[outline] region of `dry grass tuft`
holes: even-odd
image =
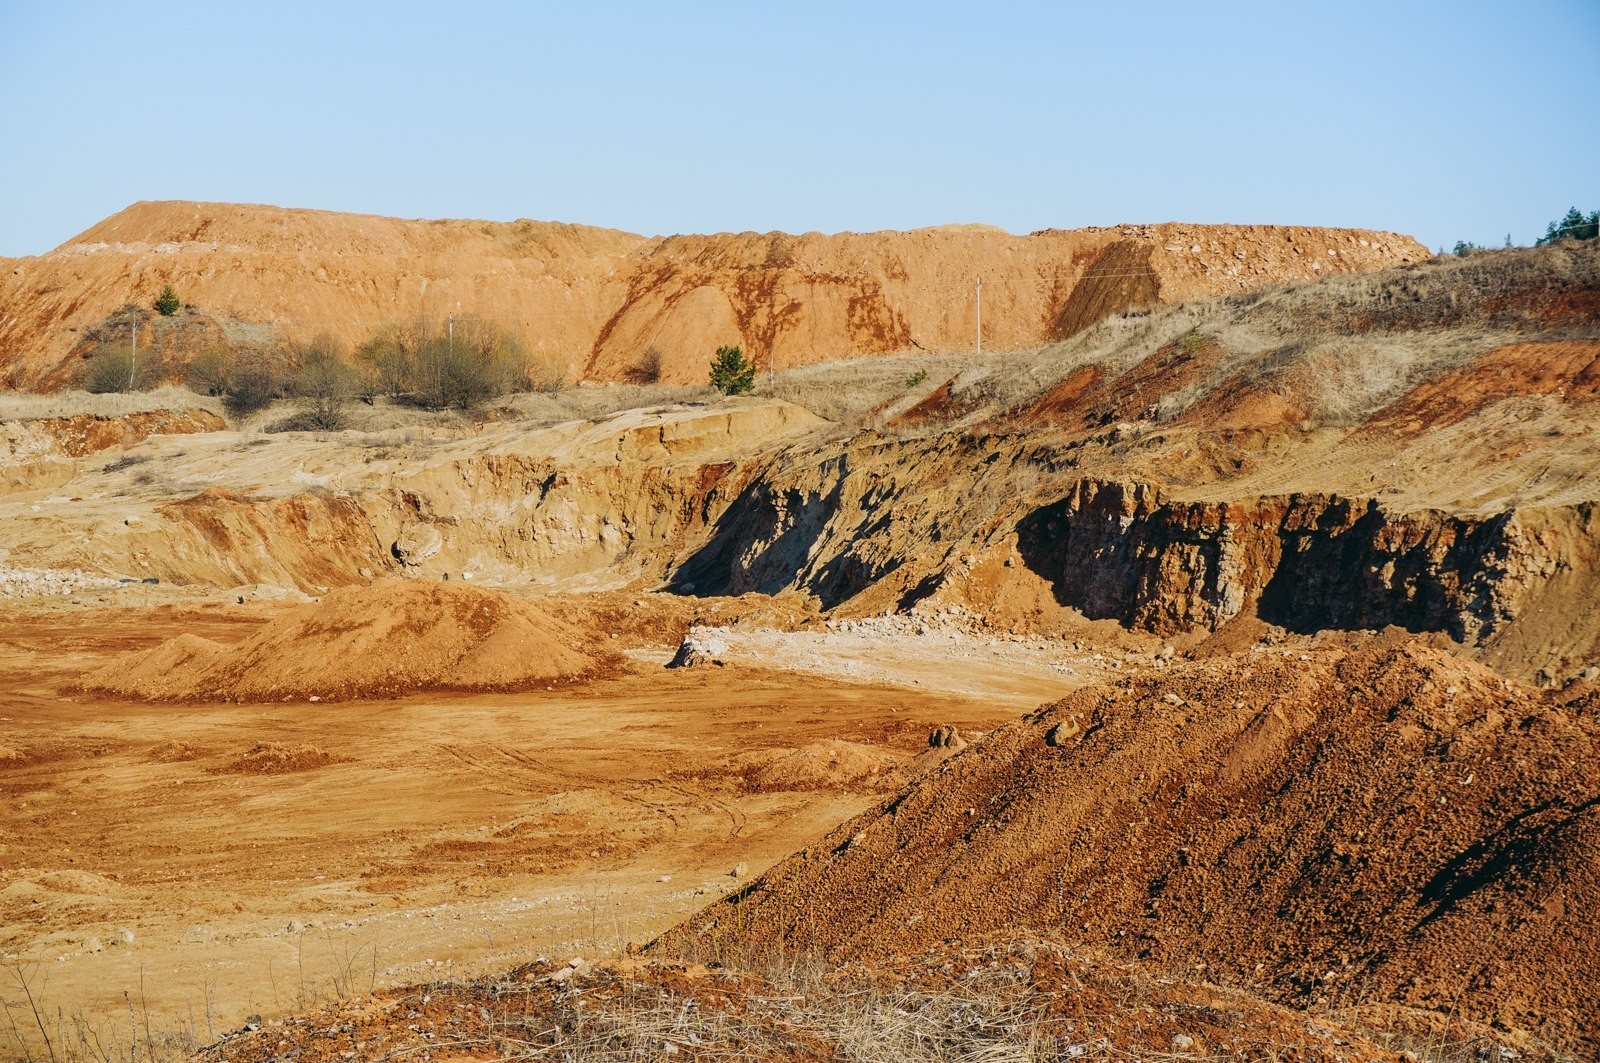
[[[11,391],[0,391],[0,421],[58,418],[87,414],[94,416],[113,417],[164,410],[179,410],[202,408],[221,416],[223,411],[220,399],[197,394],[185,388],[167,385],[148,391],[97,394],[72,390],[46,394]]]

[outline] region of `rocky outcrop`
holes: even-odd
[[[1527,589],[1555,572],[1561,561],[1545,549],[1551,544],[1526,534],[1513,512],[1472,519],[1435,512],[1391,514],[1378,501],[1304,495],[1224,504],[1166,501],[1150,486],[1085,480],[1059,502],[1031,513],[1018,524],[1019,550],[1029,566],[1050,580],[1060,601],[1095,619],[1112,619],[1159,633],[1216,627],[1254,607],[1264,619],[1299,632],[1400,626],[1413,631],[1443,631],[1462,642],[1481,643],[1518,615],[1518,602]]]
[[[167,283],[222,331],[301,337],[327,331],[353,344],[386,322],[469,313],[522,332],[534,357],[565,371],[570,379],[703,382],[711,351],[736,342],[765,369],[883,352],[964,350],[974,343],[974,282],[984,278],[984,348],[998,350],[1032,347],[1074,333],[1111,312],[1421,261],[1428,251],[1410,237],[1365,230],[1301,227],[1167,224],[1045,231],[1020,237],[981,225],[860,234],[727,234],[649,238],[601,228],[540,222],[419,221],[236,204],[138,202],[45,255],[11,261],[0,282],[0,380],[13,387],[56,387],[66,382],[91,330],[127,304],[147,306]]]
[[[884,442],[760,476],[731,501],[702,548],[673,571],[673,585],[699,593],[806,591],[832,608],[861,600],[903,609],[934,593],[1002,580],[1015,598],[1026,575],[1042,580],[1056,608],[1163,635],[1214,630],[1246,614],[1294,631],[1378,629],[1393,625],[1415,632],[1443,632],[1517,675],[1564,674],[1600,657],[1600,626],[1584,603],[1600,581],[1600,509],[1594,502],[1467,515],[1434,510],[1393,511],[1377,500],[1306,494],[1205,503],[1172,498],[1151,483],[1064,478],[1057,502],[1030,504],[1020,487],[1052,458],[1012,441],[941,439],[923,442]],[[1020,566],[980,577],[984,557],[1013,549]]]

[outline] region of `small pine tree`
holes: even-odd
[[[167,283],[153,305],[154,309],[162,316],[173,316],[181,307],[181,302],[172,285]]]
[[[751,391],[754,386],[756,367],[743,353],[739,346],[720,346],[710,364],[709,383],[727,396]]]

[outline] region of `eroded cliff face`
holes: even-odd
[[[10,515],[10,563],[222,589],[262,583],[312,594],[386,575],[569,587],[658,578],[783,447],[824,424],[805,410],[785,403],[751,403],[726,407],[627,412],[598,422],[575,422],[532,432],[504,429],[494,438],[379,448],[362,462],[347,450],[307,440],[289,444],[293,451],[263,464],[247,443],[210,455],[186,452],[100,473],[61,459],[57,487],[82,471],[96,476],[105,501],[83,510],[16,502]],[[201,477],[228,482],[173,499],[140,480]]]
[[[470,313],[521,331],[533,356],[565,370],[569,379],[625,380],[657,375],[666,383],[702,383],[710,354],[721,344],[740,344],[763,367],[791,368],[824,360],[907,350],[962,351],[975,343],[974,281],[983,277],[984,347],[997,350],[1031,347],[1073,334],[1115,311],[1421,261],[1428,251],[1408,236],[1364,230],[1305,227],[1164,224],[1047,231],[1019,237],[985,226],[954,226],[903,232],[820,234],[747,233],[649,238],[601,228],[541,222],[419,221],[236,204],[137,203],[43,256],[7,261],[0,278],[0,379],[14,387],[59,387],[70,379],[73,349],[89,329],[129,302],[147,307],[166,283],[226,329],[257,328],[298,338],[325,331],[356,344],[383,323]]]
[[[1049,579],[1060,601],[1085,613],[1165,635],[1198,628],[1213,630],[1250,609],[1267,621],[1304,634],[1324,629],[1373,629],[1394,625],[1413,631],[1443,631],[1461,643],[1484,644],[1516,621],[1555,573],[1572,568],[1595,542],[1593,505],[1523,515],[1511,510],[1476,519],[1438,512],[1390,513],[1377,500],[1301,495],[1224,504],[1166,501],[1149,485],[1085,481],[1059,502],[1036,510],[1018,523],[1018,548],[1030,568]]]
[[[808,591],[828,607],[858,612],[911,608],[924,599],[960,600],[1011,626],[1046,628],[1064,612],[1168,636],[1217,630],[1239,616],[1253,616],[1295,632],[1398,628],[1445,634],[1516,675],[1556,678],[1600,658],[1600,622],[1590,604],[1600,584],[1600,520],[1595,503],[1462,515],[1436,510],[1393,511],[1378,500],[1304,494],[1216,503],[1171,498],[1149,483],[1073,478],[1069,469],[1050,469],[1053,455],[1004,440],[945,440],[854,448],[801,469],[775,470],[746,486],[712,527],[706,545],[673,571],[674,586],[696,593]],[[1038,487],[1040,477],[1055,478],[1060,488]]]
[[[801,592],[846,616],[963,605],[1000,630],[1061,632],[1087,618],[1168,637],[1213,632],[1243,616],[1301,632],[1398,627],[1447,635],[1510,674],[1561,679],[1600,660],[1600,505],[1593,501],[1455,512],[1312,492],[1201,501],[1143,478],[1083,475],[1087,445],[1043,444],[1028,435],[834,436],[828,423],[789,403],[752,401],[636,411],[525,432],[509,426],[454,440],[361,447],[306,437],[260,448],[249,442],[171,443],[134,463],[70,457],[82,432],[65,432],[48,455],[30,453],[29,470],[48,457],[51,474],[6,497],[7,563],[222,589],[265,583],[312,593],[389,574],[575,589],[641,580],[695,596]],[[1090,467],[1138,450],[1133,443],[1112,441]]]

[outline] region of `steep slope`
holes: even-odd
[[[70,376],[69,354],[81,333],[129,302],[147,305],[166,283],[219,322],[267,326],[295,336],[326,330],[354,342],[383,322],[458,313],[478,315],[521,330],[536,356],[552,359],[576,379],[626,380],[654,362],[667,382],[700,382],[709,352],[724,343],[739,343],[760,362],[788,368],[834,358],[912,349],[959,350],[973,344],[975,278],[984,276],[986,348],[1025,348],[1073,334],[1108,312],[1422,260],[1428,252],[1409,237],[1359,230],[1290,227],[1157,225],[1042,232],[1023,237],[975,226],[864,234],[730,234],[649,238],[599,228],[539,222],[417,221],[260,206],[145,201],[113,216],[46,255],[9,262],[0,279],[0,381],[29,388],[58,386]]]
[[[304,336],[325,330],[355,342],[384,322],[467,311],[522,330],[534,352],[567,363],[586,351],[614,304],[613,278],[646,239],[595,227],[538,222],[417,221],[261,206],[179,202],[141,202],[109,218],[45,255],[18,261],[0,277],[0,377],[10,386],[59,386],[70,374],[65,358],[80,334],[129,302],[149,305],[165,284],[171,283],[184,299],[215,317]]]
[[[1600,926],[1588,916],[1600,902],[1600,725],[1595,698],[1564,706],[1434,650],[1379,644],[1353,654],[1265,650],[1081,692],[992,735],[658,940],[656,952],[742,947],[821,952],[832,961],[885,958],[948,942],[1035,933],[1148,961],[1184,966],[1298,1005],[1391,1001],[1532,1031],[1569,1050],[1600,1043],[1591,990],[1600,980]]]

